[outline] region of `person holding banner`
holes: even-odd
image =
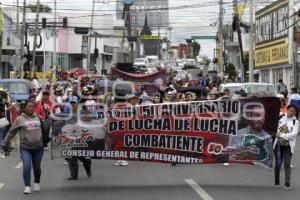
[[[72,114],[72,115],[71,119],[66,121],[66,125],[61,129],[62,134],[69,135],[76,134],[76,136],[81,133],[82,129],[77,125],[77,112],[79,105],[79,100],[77,96],[71,96],[69,100],[70,106],[71,104],[71,109],[69,110]],[[72,157],[70,158],[65,158],[68,162],[70,173],[70,177],[66,179],[69,180],[77,180],[78,178],[78,169],[79,171],[78,160],[82,162],[84,167],[86,171],[87,176],[90,177],[92,176],[91,167],[91,159],[89,159],[82,157],[78,158],[76,157]],[[74,149],[72,146],[72,150]]]
[[[280,119],[278,123],[278,132],[277,132],[273,147],[274,148],[275,164],[274,170],[275,180],[275,187],[280,187],[280,172],[282,164],[284,162],[285,174],[285,189],[289,190],[291,189],[290,185],[291,167],[291,158],[295,151],[296,139],[298,133],[299,127],[299,123],[296,117],[297,111],[298,113],[297,107],[293,105],[289,105],[287,113],[283,115]]]
[[[247,115],[246,116],[249,121],[249,125],[242,129],[238,130],[236,136],[231,137],[230,145],[226,149],[227,152],[230,152],[230,156],[229,160],[236,162],[251,162],[257,160],[260,162],[255,164],[262,164],[270,169],[272,166],[272,138],[270,134],[263,130],[264,125],[265,121],[265,109],[263,104],[255,104],[248,107],[248,109],[244,111]]]

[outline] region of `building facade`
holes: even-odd
[[[10,72],[13,68],[13,66],[16,62],[15,50],[18,45],[20,44],[20,40],[17,36],[16,31],[16,27],[12,19],[9,14],[5,10],[0,7],[0,28],[1,46],[1,50],[2,54],[1,59],[0,78],[9,78]]]
[[[256,12],[256,37],[255,60],[255,67],[259,72],[259,78],[260,82],[264,82],[276,84],[280,78],[289,88],[293,87],[293,65],[289,61],[290,57],[289,38],[289,0],[279,0]]]
[[[70,13],[58,13],[58,24],[62,24],[63,19],[66,15],[68,19],[68,24],[67,28],[60,27],[56,29],[56,39],[54,36],[54,29],[50,26],[44,29],[40,29],[38,44],[42,40],[42,45],[36,49],[36,60],[35,71],[39,72],[52,70],[54,63],[53,57],[54,53],[54,39],[56,43],[57,66],[56,67],[58,71],[65,71],[79,67],[95,70],[99,73],[108,73],[113,66],[118,62],[123,52],[125,60],[128,53],[128,44],[126,38],[123,40],[121,36],[120,30],[115,30],[114,26],[124,29],[124,21],[122,20],[115,21],[113,14],[108,14],[98,15],[94,17],[93,29],[91,33],[90,60],[90,66],[87,66],[88,38],[88,34],[76,34],[74,31],[74,27],[83,27],[87,28],[90,26],[91,18],[89,14],[84,15],[83,13],[78,14]],[[51,18],[53,19],[53,13],[40,13],[40,22],[43,17],[50,19],[47,23],[51,24]],[[30,52],[33,48],[34,35],[29,33],[28,38],[30,46]],[[35,19],[35,13],[30,13],[27,18]],[[123,42],[123,50],[121,47]],[[98,49],[97,53],[94,49]]]

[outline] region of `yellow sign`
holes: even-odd
[[[140,38],[142,40],[159,40],[160,39],[159,35],[141,35]]]
[[[265,48],[261,49],[255,51],[255,66],[258,67],[266,66],[271,65],[283,63],[288,62],[288,43],[282,43],[284,44],[280,44]]]
[[[35,72],[36,75],[39,80],[43,80],[44,74],[44,72]],[[17,75],[15,71],[11,71],[10,74],[10,78],[17,78]],[[52,73],[49,71],[47,71],[45,75],[46,75],[46,79],[50,79],[52,77]],[[34,74],[32,71],[30,73],[32,78],[34,75]],[[24,77],[24,72],[23,72],[21,77]]]

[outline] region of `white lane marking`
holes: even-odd
[[[19,169],[22,168],[23,164],[24,163],[20,162],[15,166],[15,169]]]
[[[204,200],[215,200],[201,187],[192,179],[185,179],[185,181],[188,185],[192,187],[195,192]]]
[[[5,184],[4,183],[0,183],[0,189],[4,187]]]

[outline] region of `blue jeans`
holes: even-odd
[[[29,149],[22,147],[20,149],[21,158],[23,163],[23,177],[25,186],[29,186],[30,188],[31,178],[31,163],[33,167],[34,177],[34,182],[36,183],[40,183],[41,171],[41,161],[43,156],[44,150],[44,148],[42,147],[34,149]]]

